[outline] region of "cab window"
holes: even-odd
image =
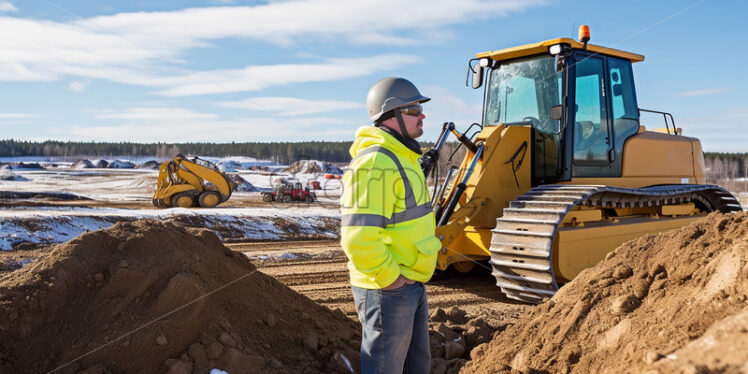
[[[616,142],[616,151],[622,150],[623,142],[632,135],[638,132],[639,126],[639,119],[638,106],[636,102],[635,91],[630,61],[609,57],[608,59],[609,75],[611,90],[611,106],[614,130]]]
[[[574,136],[574,163],[599,163],[608,161],[609,136],[605,96],[605,78],[603,60],[595,57],[585,57],[576,62],[575,111]]]

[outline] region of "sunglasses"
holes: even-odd
[[[418,104],[417,104],[406,107],[400,108],[400,112],[411,116],[418,117],[423,113],[423,109],[422,105]]]

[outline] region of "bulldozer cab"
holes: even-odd
[[[484,127],[504,124],[508,126],[531,126],[532,186],[569,180],[573,177],[621,177],[622,148],[625,140],[639,131],[639,115],[631,66],[632,62],[643,61],[643,56],[592,45],[585,46],[572,39],[556,39],[539,43],[480,54],[476,57],[481,67],[487,68],[483,121]],[[471,68],[477,74],[482,74],[482,69]]]

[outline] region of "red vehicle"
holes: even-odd
[[[266,202],[279,201],[287,203],[294,202],[298,202],[302,201],[308,203],[316,202],[316,195],[307,188],[303,188],[301,183],[291,183],[282,181],[277,183],[273,187],[273,191],[269,192],[262,192],[263,200]]]
[[[317,190],[321,189],[321,185],[319,181],[310,181],[308,182],[312,189]]]

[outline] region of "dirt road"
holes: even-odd
[[[242,252],[250,258],[262,272],[272,276],[294,290],[331,309],[339,308],[350,318],[357,319],[346,266],[346,258],[337,240],[298,241],[251,243],[232,243],[226,245],[233,250]],[[427,284],[430,310],[458,306],[470,314],[483,315],[492,319],[513,320],[525,311],[529,306],[517,303],[504,297],[496,286],[491,272],[477,265],[471,273],[464,275],[452,273],[439,274]]]

